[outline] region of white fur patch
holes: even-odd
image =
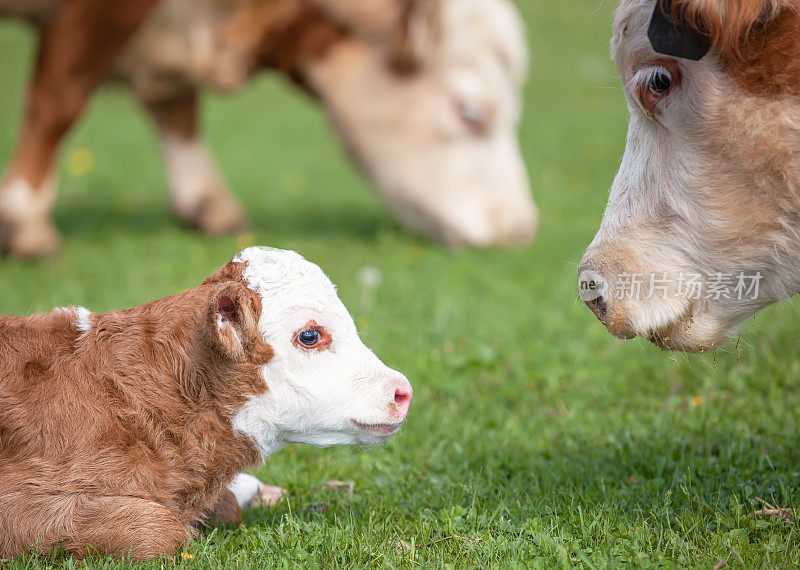
[[[54,309],[55,312],[66,313],[70,315],[73,319],[73,323],[77,331],[81,334],[80,338],[91,330],[91,320],[92,312],[82,306],[67,306],[65,307],[58,307]]]
[[[89,310],[82,306],[74,306],[75,322],[77,330],[83,334],[88,333],[91,329],[91,318],[92,314]]]
[[[54,202],[56,190],[55,177],[51,175],[43,183],[40,187],[35,189],[25,180],[20,178],[12,180],[0,188],[0,217],[19,223],[29,223],[33,221],[38,221],[42,218],[49,218]]]
[[[260,480],[253,476],[246,473],[239,473],[228,486],[228,489],[234,494],[241,509],[248,507],[259,490],[262,484]]]

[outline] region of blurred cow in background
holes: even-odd
[[[745,320],[771,303],[787,299],[800,290],[800,38],[800,3],[796,0],[672,0],[623,0],[616,15],[612,47],[631,114],[626,152],[614,183],[602,224],[581,265],[581,296],[612,333],[625,339],[642,334],[662,348],[701,351],[715,349],[734,335]]]
[[[29,19],[42,32],[21,132],[15,152],[0,188],[0,225],[3,248],[12,255],[31,258],[58,250],[59,237],[50,217],[56,193],[56,157],[60,141],[81,114],[99,84],[111,78],[125,83],[151,114],[160,130],[175,215],[208,235],[235,232],[245,224],[244,216],[208,156],[198,128],[198,91],[204,88],[230,91],[244,86],[259,69],[277,69],[322,103],[345,146],[395,214],[406,226],[450,245],[484,246],[528,242],[535,231],[536,215],[515,133],[520,111],[520,90],[528,66],[520,17],[508,0],[382,0],[369,3],[352,0],[127,0],[0,0],[0,12]]]

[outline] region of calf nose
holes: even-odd
[[[400,421],[404,420],[408,413],[413,395],[413,391],[409,383],[407,381],[403,384],[395,389],[394,400],[395,407],[400,417]]]

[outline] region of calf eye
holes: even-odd
[[[330,349],[332,344],[332,337],[324,327],[319,325],[313,320],[309,320],[303,327],[295,333],[292,340],[292,344],[296,347],[303,349],[314,349],[320,351]]]
[[[649,89],[658,94],[665,94],[672,87],[672,77],[666,70],[658,69],[651,76],[648,83]]]
[[[315,346],[319,341],[321,337],[320,332],[316,329],[308,329],[300,332],[297,336],[297,340],[302,346],[310,348]]]

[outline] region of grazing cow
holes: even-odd
[[[244,225],[244,216],[214,167],[201,140],[197,121],[199,89],[208,87],[228,92],[244,86],[259,69],[277,69],[322,103],[345,146],[401,222],[415,230],[451,245],[485,246],[530,241],[536,227],[536,215],[516,137],[520,105],[520,89],[528,66],[520,18],[508,0],[382,0],[371,5],[351,0],[130,0],[123,3],[89,0],[0,0],[0,12],[28,18],[42,32],[20,137],[0,191],[0,228],[3,248],[15,256],[34,257],[57,250],[59,241],[50,216],[56,192],[56,154],[62,137],[76,121],[100,82],[113,78],[127,85],[153,117],[161,135],[174,212],[182,221],[208,234],[234,232]]]
[[[29,548],[43,553],[60,547],[80,557],[91,551],[147,559],[174,552],[216,508],[219,520],[240,521],[236,500],[246,502],[259,483],[235,474],[292,442],[320,445],[380,443],[399,430],[409,408],[413,390],[404,376],[384,365],[359,339],[355,325],[324,272],[294,252],[249,247],[197,288],[138,307],[96,316],[83,307],[69,307],[34,316],[0,318],[0,557],[14,556]]]
[[[746,319],[771,303],[787,299],[800,289],[800,30],[800,2],[785,0],[677,0],[658,3],[653,0],[623,0],[616,14],[612,47],[631,114],[627,145],[600,229],[580,264],[582,297],[613,334],[625,338],[642,334],[662,348],[698,351],[715,349],[731,337]]]

